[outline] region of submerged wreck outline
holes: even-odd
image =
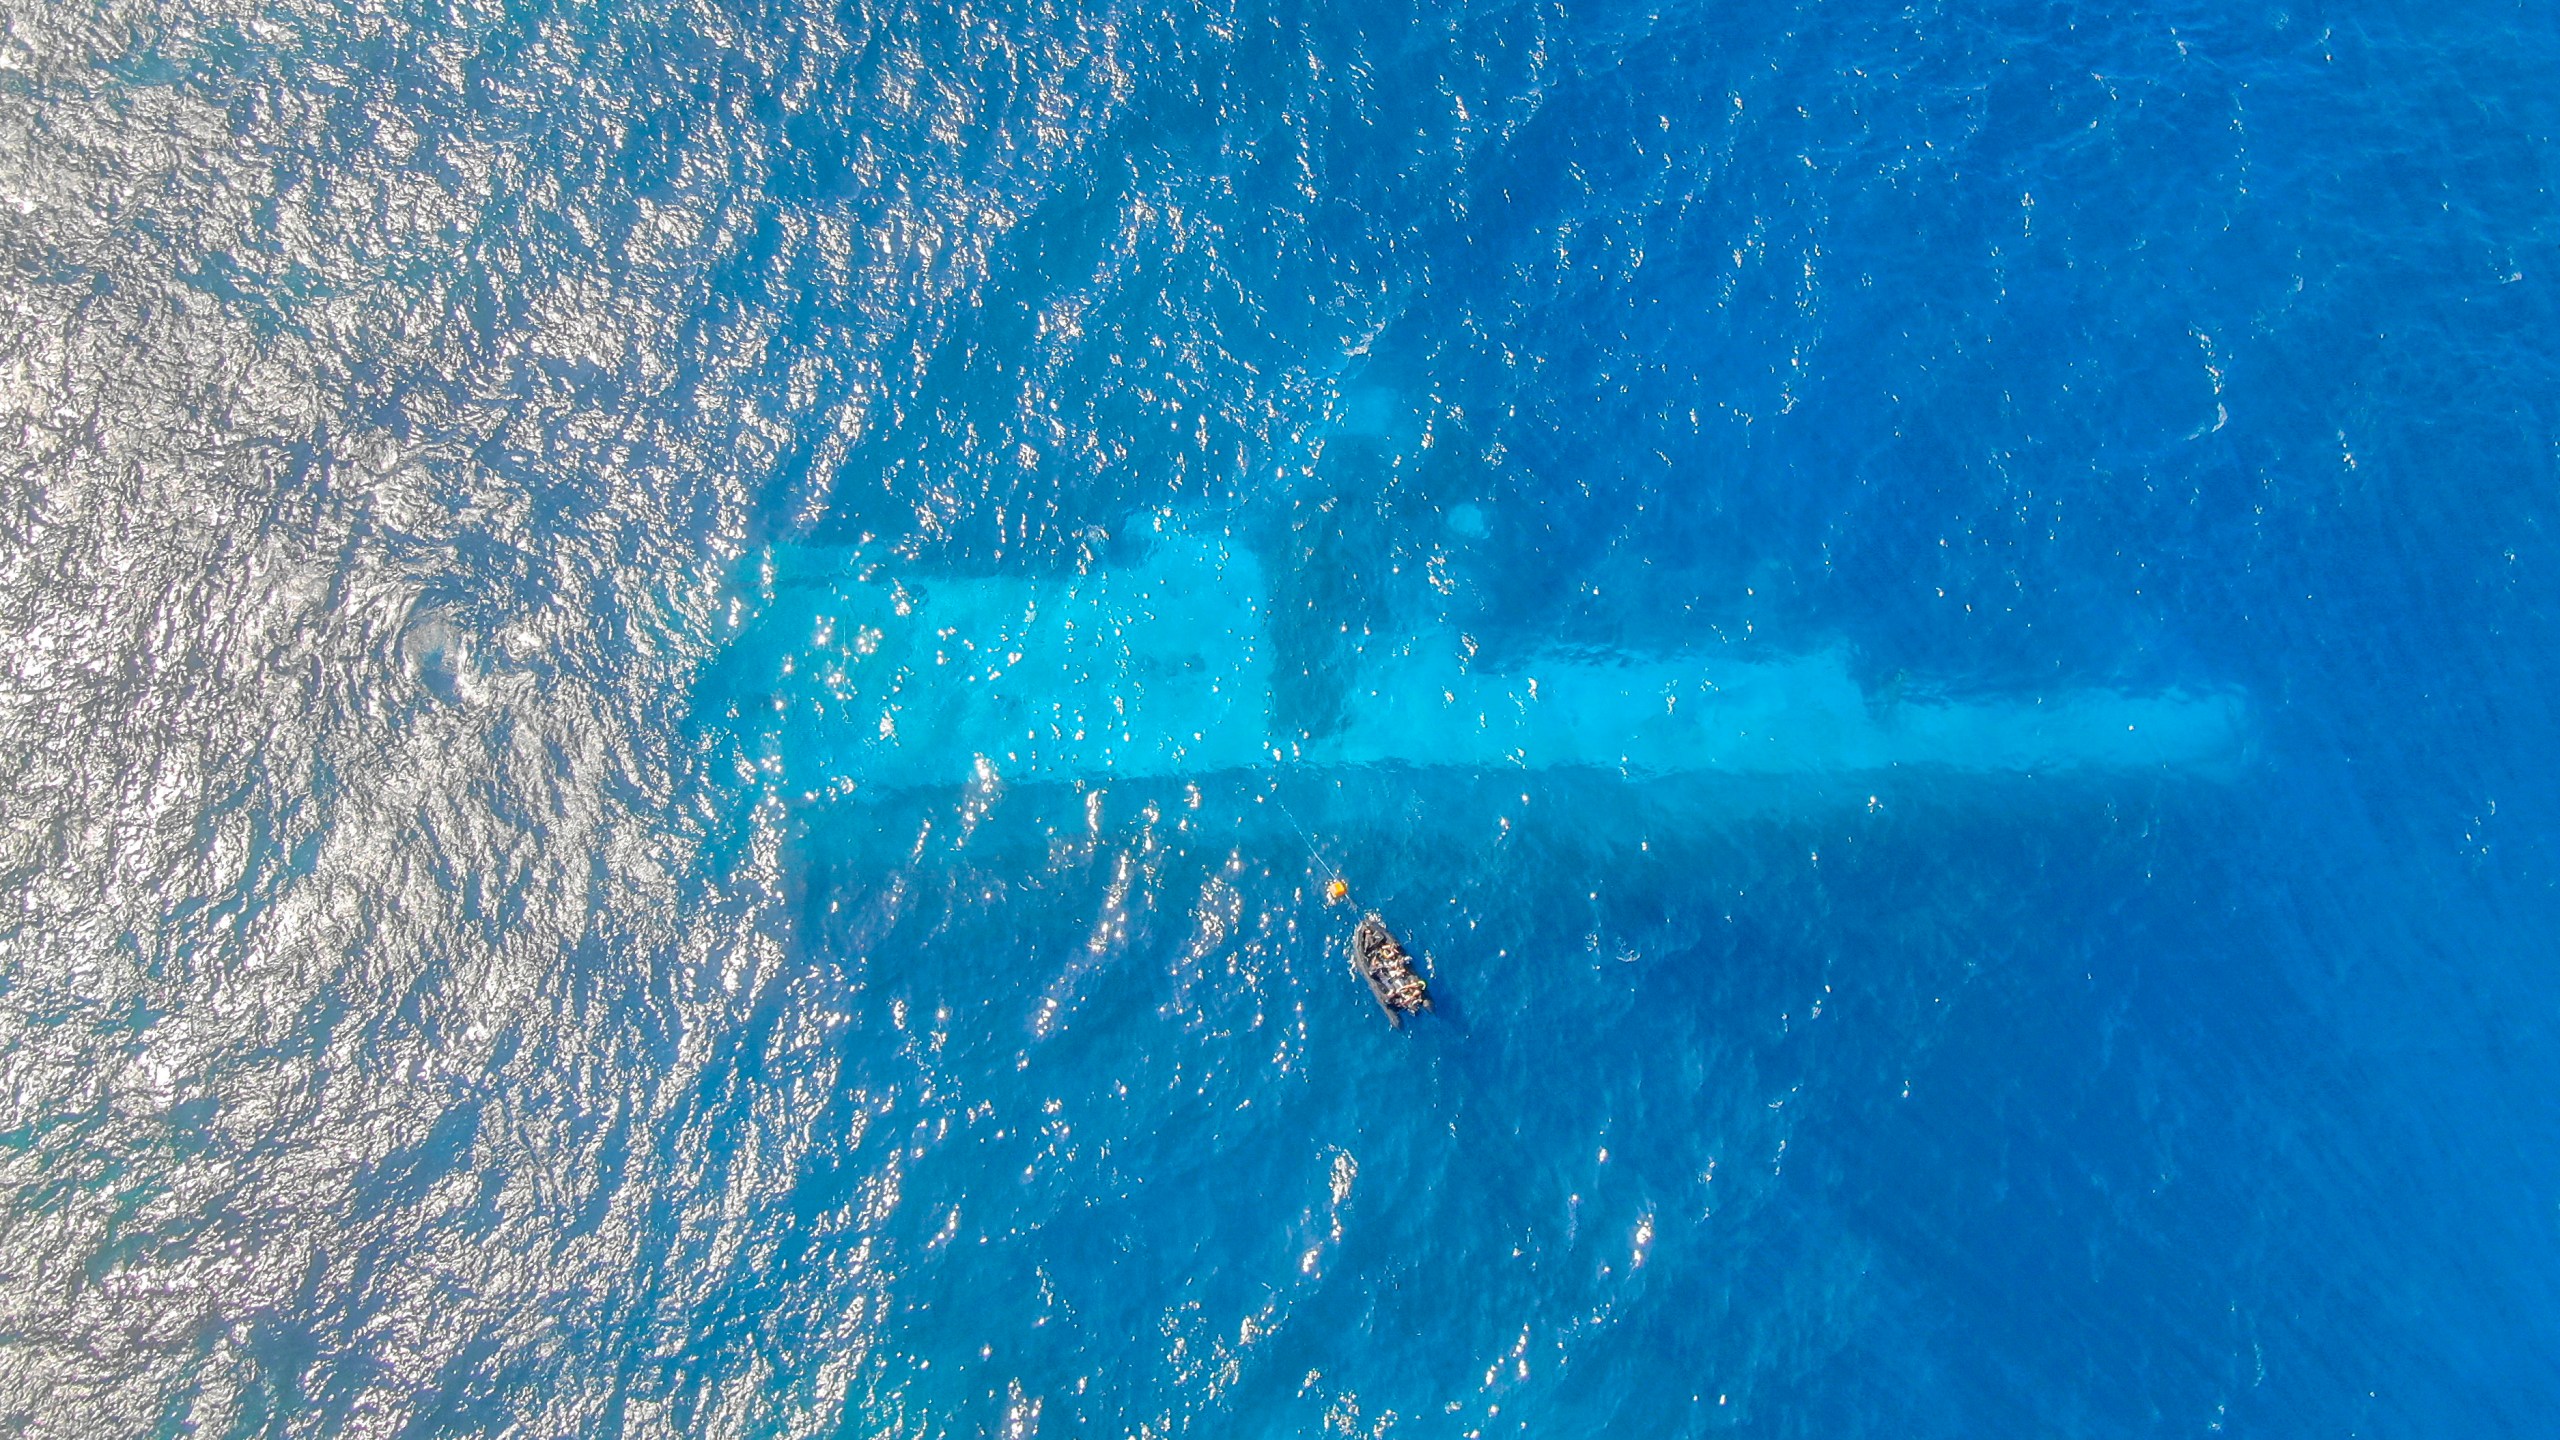
[[[2004,774],[2166,770],[2206,773],[2228,767],[2244,749],[2244,704],[2233,690],[2124,691],[2086,687],[2011,698],[1878,700],[1857,684],[1840,649],[1743,659],[1578,652],[1499,671],[1476,665],[1456,634],[1418,634],[1368,646],[1338,679],[1348,701],[1339,724],[1307,738],[1275,734],[1269,604],[1260,559],[1233,538],[1165,527],[1141,562],[1050,577],[933,577],[899,573],[861,548],[774,547],[755,561],[756,614],[734,639],[712,683],[734,722],[769,725],[767,760],[796,788],[902,790],[986,784],[1192,777],[1226,771],[1308,766],[1580,770],[1628,777],[1838,775],[1912,767]]]

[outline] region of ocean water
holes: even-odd
[[[2560,12],[2532,5],[822,3],[5,0],[0,64],[0,1430],[34,1436],[2533,1436],[2560,1421],[2560,97]],[[1374,910],[1423,958],[1437,1008],[1393,1029],[1344,960],[1353,920]]]

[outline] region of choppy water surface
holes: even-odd
[[[10,4],[0,65],[0,1418],[27,1435],[2536,1434],[2560,1402],[2560,1046],[2554,1045],[2560,216],[2550,195],[2560,23],[2534,7],[1253,6]],[[1335,871],[1426,955],[1440,1013],[1394,1033],[1344,964]]]

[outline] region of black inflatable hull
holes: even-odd
[[[1368,983],[1373,995],[1394,1026],[1401,1028],[1404,1015],[1432,1008],[1427,986],[1407,953],[1375,914],[1364,917],[1356,928],[1350,944],[1350,958],[1353,969]]]

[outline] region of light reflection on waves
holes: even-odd
[[[494,65],[479,35],[434,36],[383,91],[357,13],[148,18],[180,84],[118,78],[124,37],[57,6],[13,17],[10,85],[44,85],[42,111],[7,105],[6,187],[35,208],[4,244],[23,304],[5,318],[7,456],[0,864],[11,882],[0,1056],[9,1104],[0,1159],[0,1327],[11,1333],[0,1404],[44,1435],[140,1434],[159,1424],[387,1433],[412,1420],[538,1417],[550,1431],[699,1433],[713,1415],[792,1430],[833,1423],[865,1355],[880,1304],[858,1234],[881,1223],[898,1173],[889,1164],[748,1343],[826,1360],[769,1395],[742,1354],[729,1376],[677,1375],[629,1357],[682,1351],[771,1255],[774,1210],[841,1112],[829,1033],[841,996],[795,990],[741,908],[701,878],[707,813],[686,789],[670,711],[708,623],[696,533],[733,534],[774,456],[838,424],[768,375],[768,323],[707,305],[709,279],[738,259],[778,137],[716,122],[659,151],[648,198],[614,193],[646,77],[589,63],[597,44],[649,47],[662,29],[717,34],[721,16],[631,17],[617,34],[552,26]],[[842,222],[793,237],[778,260],[834,283],[877,335],[926,330],[986,247],[969,207],[928,195],[859,238]],[[673,50],[699,83],[752,94],[776,78]],[[773,888],[771,846],[739,865],[744,894]]]

